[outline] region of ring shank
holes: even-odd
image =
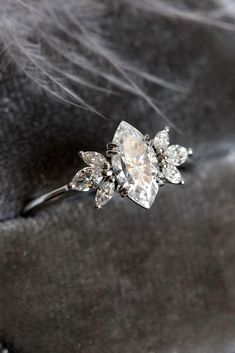
[[[36,198],[31,201],[27,203],[22,212],[23,216],[27,214],[36,208],[37,208],[44,204],[58,199],[65,195],[65,194],[71,190],[70,184],[67,184],[43,195],[37,198]]]

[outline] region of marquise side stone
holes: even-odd
[[[100,208],[110,201],[114,194],[115,190],[115,182],[113,181],[106,181],[102,183],[101,184],[97,191],[95,201],[97,209],[98,208]]]
[[[77,172],[73,179],[71,184],[72,188],[73,189],[79,191],[88,191],[91,189],[96,189],[102,181],[103,179],[103,172],[101,168],[95,167],[87,167]]]
[[[188,156],[188,151],[185,147],[177,145],[172,145],[168,147],[164,153],[164,154],[167,158],[167,162],[176,166],[180,166],[182,164],[187,160]]]
[[[101,167],[99,168],[107,167],[108,169],[109,165],[109,164],[105,157],[101,154],[97,152],[91,151],[86,151],[88,152],[83,152],[81,153],[81,157],[85,163],[91,166],[96,167]]]

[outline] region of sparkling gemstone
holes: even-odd
[[[120,187],[125,188],[128,194],[129,198],[138,204],[146,208],[150,208],[158,192],[158,185],[155,178],[157,161],[153,148],[144,141],[144,136],[135,128],[123,120],[118,127],[114,136],[113,142],[118,145],[118,153],[112,156],[112,164],[115,176]]]
[[[188,157],[188,150],[184,147],[177,145],[172,145],[167,148],[167,149],[164,153],[164,154],[167,158],[167,162],[176,166],[178,166],[184,163]]]
[[[101,167],[101,168],[105,166],[109,167],[109,164],[105,157],[101,154],[97,152],[89,151],[85,152],[83,152],[81,153],[81,157],[86,164],[93,166]]]
[[[103,172],[101,168],[95,167],[87,167],[77,172],[72,181],[72,187],[74,190],[83,191],[88,191],[93,188],[96,189],[103,179]]]
[[[99,187],[96,194],[95,202],[97,207],[100,208],[108,202],[113,196],[115,189],[115,182],[113,181],[104,181]]]
[[[182,178],[180,173],[176,166],[168,164],[163,168],[163,170],[162,171],[165,178],[170,182],[174,184],[178,184],[182,182]]]
[[[156,135],[153,141],[153,145],[157,151],[164,150],[168,147],[170,142],[169,141],[169,135],[167,131],[165,130],[163,130],[156,134]]]

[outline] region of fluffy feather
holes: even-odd
[[[235,31],[235,24],[225,19],[226,16],[231,17],[235,14],[235,5],[234,0],[212,0],[206,1],[207,5],[206,8],[210,8],[210,10],[200,10],[200,1],[197,9],[193,9],[188,6],[182,0],[180,3],[181,6],[173,6],[169,1],[153,0],[122,0],[131,6],[133,6],[144,10],[164,17],[193,22],[198,23],[202,25],[207,25],[216,27],[222,29]]]
[[[116,88],[138,95],[147,101],[164,119],[168,120],[156,105],[152,98],[148,96],[136,82],[137,79],[145,80],[166,88],[181,91],[182,87],[155,76],[136,67],[119,56],[117,47],[115,51],[105,37],[102,27],[105,11],[116,1],[86,0],[7,0],[0,0],[1,11],[0,16],[0,40],[5,53],[32,80],[46,91],[63,100],[100,114],[82,98],[81,91],[83,86],[103,92],[111,92]],[[205,25],[210,25],[229,30],[234,30],[233,22],[224,20],[228,14],[235,14],[235,6],[233,0],[211,0],[212,10],[206,13],[201,11],[192,10],[186,6],[180,7],[174,6],[169,2],[157,0],[120,0],[128,6],[166,17],[196,22]],[[99,78],[99,84],[93,84],[94,75]]]

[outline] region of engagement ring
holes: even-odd
[[[191,148],[187,148],[177,145],[170,145],[169,134],[169,127],[157,133],[152,140],[149,135],[144,135],[127,122],[122,121],[119,125],[116,131],[112,142],[107,145],[106,157],[100,153],[91,151],[78,153],[87,166],[76,173],[72,180],[67,184],[29,202],[25,207],[23,211],[24,214],[47,202],[57,199],[65,194],[75,192],[86,192],[92,190],[96,191],[95,202],[96,208],[101,208],[112,199],[115,191],[123,197],[128,197],[139,205],[147,209],[151,207],[158,193],[159,187],[167,183],[178,184],[185,184],[178,167],[184,163],[193,152]]]

